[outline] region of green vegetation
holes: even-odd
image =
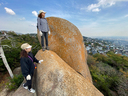
[[[21,84],[23,82],[24,78],[22,74],[18,75],[15,75],[13,79],[10,77],[9,76],[9,81],[10,82],[6,83],[6,87],[10,90],[14,90],[18,88]]]
[[[113,67],[117,69],[117,70],[124,69],[122,70],[127,71],[128,69],[128,57],[120,55],[121,54],[114,54],[113,52],[109,51],[107,54],[107,56],[100,54],[97,53],[96,55],[95,53],[93,57],[96,58],[96,61],[101,61],[108,64]]]
[[[26,43],[26,42],[30,44],[31,46],[32,44],[32,52],[34,55],[38,52],[37,51],[41,49],[41,47],[37,38],[37,37],[36,33],[35,35],[28,34],[24,35],[25,34],[19,35],[18,35],[14,32],[13,31],[9,31],[7,34],[9,39],[6,39],[2,40],[1,45],[8,45],[9,47],[4,46],[3,49],[7,60],[9,65],[13,71],[16,67],[20,66],[19,60],[20,62],[20,57],[21,47],[20,49],[21,44]],[[1,58],[0,60],[0,72],[5,72],[7,71],[3,62]]]
[[[3,47],[4,53],[6,57],[8,63],[12,70],[13,70],[18,67],[20,66],[20,57],[21,47],[20,49],[21,44],[26,43],[30,43],[28,44],[32,45],[32,52],[34,55],[38,52],[37,51],[41,49],[41,47],[37,38],[37,35],[35,34],[26,34],[18,35],[14,32],[13,31],[9,31],[8,33],[7,31],[7,37],[10,39],[6,39],[2,40],[1,45],[7,45],[10,47],[4,46]],[[13,79],[9,78],[9,82],[6,84],[7,86],[10,90],[17,89],[19,87],[23,80],[23,78],[22,74],[18,75],[15,75]],[[0,73],[4,74],[5,72],[6,74],[7,70],[1,58],[0,60]],[[1,81],[0,86],[0,87],[4,85],[3,84]],[[2,30],[1,34],[3,32]]]
[[[106,55],[100,54],[98,53],[92,56],[90,54],[88,57],[87,63],[88,63],[92,77],[94,85],[106,96],[127,96],[128,94],[128,57],[119,55],[120,54],[114,54],[114,53],[110,51],[110,53],[109,51]]]
[[[106,96],[128,96],[128,57],[119,55],[120,54],[115,54],[111,51],[106,54],[107,55],[98,54],[98,53],[94,55],[88,55],[87,62],[88,63],[91,74],[93,80],[93,84]],[[10,36],[9,37],[10,40],[7,39],[2,41],[2,45],[7,45],[11,47],[3,47],[5,55],[10,66],[12,70],[17,67],[20,66],[19,59],[20,61],[20,55],[21,47],[20,49],[21,44],[26,43],[26,42],[33,46],[32,53],[35,55],[40,48],[41,50],[41,47],[38,40],[36,35],[30,34],[22,35],[18,35],[14,32],[11,31],[11,32],[6,33]],[[19,86],[23,80],[23,76],[21,75],[17,75],[19,76],[14,76],[14,77],[12,80],[10,77],[10,81],[11,82],[7,83],[7,87],[11,90],[19,87]],[[1,59],[0,60],[0,72],[7,72],[7,71]],[[91,42],[87,43],[85,43],[86,45],[91,44]],[[105,47],[104,48],[105,50]]]

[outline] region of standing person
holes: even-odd
[[[44,36],[45,38],[46,43],[45,41],[46,44],[46,49],[49,50],[48,43],[48,32],[50,34],[49,26],[48,25],[47,21],[45,17],[46,12],[42,10],[40,10],[38,15],[37,22],[37,27],[39,30],[41,37],[42,50],[45,51],[44,42]]]
[[[27,43],[25,43],[21,45],[21,48],[22,50],[20,54],[20,59],[21,69],[22,73],[26,80],[26,83],[24,84],[23,85],[24,88],[29,90],[30,92],[35,93],[35,91],[32,87],[31,89],[32,79],[34,72],[35,66],[33,62],[40,63],[44,61],[42,60],[40,60],[40,61],[36,59],[32,53],[31,52],[31,48],[32,46]]]

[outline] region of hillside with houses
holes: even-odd
[[[107,40],[107,38],[105,39],[101,38],[103,39],[97,38],[93,38],[85,37],[83,36],[86,49],[88,53],[88,54],[92,54],[93,55],[97,53],[104,54],[105,54],[110,51],[112,51],[116,54],[120,54],[124,56],[127,56],[128,58],[128,41],[127,41],[120,39],[119,40],[113,39],[114,40],[110,39]]]

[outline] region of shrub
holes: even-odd
[[[119,55],[121,54],[115,54],[112,52],[108,52],[107,54],[110,60],[112,61],[111,64],[112,65],[118,70],[122,69],[126,71],[127,69],[128,71],[128,57],[124,56]]]
[[[106,55],[100,54],[98,53],[93,55],[93,56],[96,60],[97,61],[109,64],[110,65],[113,67],[115,67],[117,70],[124,69],[122,70],[127,71],[128,69],[128,57],[124,56],[122,56],[119,54],[114,54],[114,52],[111,52],[111,51],[107,53],[107,57]]]
[[[109,86],[108,82],[106,82],[107,75],[103,75],[101,74],[99,69],[95,66],[91,66],[90,71],[92,76],[93,82],[96,88],[102,92],[105,96],[111,96],[110,93]]]
[[[11,48],[7,49],[9,48],[4,48],[4,52],[8,63],[12,70],[15,69],[15,68],[20,66],[19,59],[21,49],[19,48]]]
[[[109,58],[106,56],[102,54],[97,53],[92,56],[97,59],[96,60],[96,61],[100,61],[101,63],[101,61],[105,63],[106,63],[110,62]]]
[[[93,56],[89,55],[87,57],[87,63],[89,66],[94,65],[96,64],[96,60]]]
[[[0,83],[0,92],[1,92],[5,84],[5,81],[3,79]]]
[[[90,71],[93,79],[94,85],[106,96],[112,96],[111,91],[112,89],[112,91],[116,91],[117,93],[117,87],[119,84],[120,79],[118,75],[118,71],[114,68],[107,64],[100,62],[98,63],[94,66],[94,65],[90,67]]]
[[[26,42],[30,44],[31,46],[32,44],[32,52],[34,55],[38,52],[37,51],[41,49],[40,43],[39,42],[37,36],[33,37],[35,36],[31,36],[30,34],[23,35],[25,34],[21,35],[18,35],[14,32],[13,31],[9,31],[8,34],[12,37],[8,37],[11,39],[9,41],[8,39],[2,40],[1,45],[7,45],[11,47],[12,48],[4,47],[3,46],[4,53],[6,58],[9,65],[12,70],[15,69],[15,68],[20,66],[19,60],[20,62],[20,57],[21,47],[20,49],[21,44],[26,43]],[[0,61],[0,72],[4,72],[7,71],[7,70],[1,58]]]
[[[0,61],[0,72],[5,72],[6,70],[6,68],[1,58]]]
[[[9,81],[10,82],[6,83],[6,87],[10,89],[9,90],[17,89],[23,81],[24,79],[23,75],[21,74],[19,75],[15,75],[12,80],[11,76],[10,78],[9,76]]]

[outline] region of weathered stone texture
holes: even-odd
[[[57,54],[70,66],[74,69],[79,73],[81,74],[91,82],[92,82],[92,80],[89,69],[88,70],[87,60],[87,56],[85,56],[86,51],[84,46],[83,39],[83,38],[80,32],[77,27],[68,21],[64,19],[55,17],[48,17],[47,19],[51,33],[48,38],[49,42],[49,44],[50,50],[54,51]],[[39,41],[42,41],[39,39],[41,39],[38,31],[37,30],[38,36]]]
[[[37,96],[103,96],[102,93],[101,93],[94,87],[92,83],[91,83],[85,78],[79,74],[67,64],[55,53],[52,51],[44,51],[44,53],[41,49],[36,55],[36,58],[40,60],[43,59],[44,61],[40,64],[37,65],[37,76],[36,80],[37,88]]]

